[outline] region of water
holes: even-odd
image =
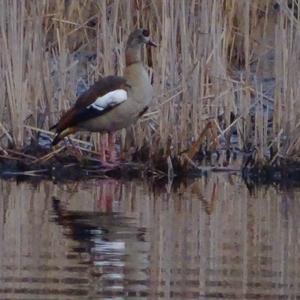
[[[300,299],[300,260],[299,241],[300,189],[285,191],[272,187],[258,189],[250,192],[239,177],[220,174],[213,174],[208,177],[182,184],[175,189],[168,186],[153,187],[141,181],[125,182],[110,180],[55,185],[50,182],[43,182],[37,185],[22,183],[0,181],[1,194],[0,209],[0,299],[41,299],[45,300],[92,299],[259,299]]]

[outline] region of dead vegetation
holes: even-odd
[[[148,27],[152,37],[160,46],[154,50],[145,49],[145,62],[149,67],[149,73],[153,78],[155,97],[151,109],[133,128],[119,132],[117,141],[126,151],[127,160],[134,155],[150,161],[165,161],[170,170],[172,163],[166,158],[179,157],[187,166],[197,166],[203,152],[216,152],[222,159],[218,164],[224,166],[230,165],[233,151],[250,154],[245,164],[280,164],[284,160],[298,161],[300,142],[299,118],[300,110],[300,71],[299,67],[300,51],[298,1],[273,0],[188,0],[182,1],[134,0],[122,1],[112,0],[100,1],[86,0],[70,1],[56,0],[36,1],[0,0],[0,149],[2,158],[8,157],[21,158],[8,150],[19,151],[47,139],[52,134],[47,130],[75,100],[78,95],[98,78],[110,74],[121,74],[124,63],[124,45],[129,32],[135,27]],[[98,150],[100,135],[80,133],[73,140],[88,154]],[[46,157],[34,157],[35,161]],[[227,153],[223,159],[222,152]]]

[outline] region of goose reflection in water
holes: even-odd
[[[148,270],[149,265],[148,258],[148,244],[145,240],[145,234],[146,232],[144,228],[137,228],[134,218],[125,217],[118,213],[110,213],[73,211],[69,211],[64,208],[60,200],[53,197],[52,201],[54,214],[53,219],[57,224],[63,227],[63,234],[72,241],[70,249],[69,257],[73,258],[76,257],[80,259],[80,263],[88,265],[90,272],[92,281],[98,280],[99,284],[93,286],[99,286],[99,290],[95,291],[95,295],[110,297],[121,297],[127,295],[137,295],[142,298],[147,295],[148,285]]]

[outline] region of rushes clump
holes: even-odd
[[[255,154],[254,161],[262,163],[274,163],[284,159],[298,159],[300,143],[299,117],[300,113],[299,59],[300,55],[298,1],[273,1],[199,0],[171,1],[141,0],[119,1],[115,0],[91,1],[34,1],[0,0],[0,148],[13,147],[19,149],[38,139],[38,132],[45,132],[75,100],[77,95],[100,77],[112,74],[121,74],[124,63],[124,43],[132,28],[141,26],[149,28],[152,37],[160,46],[154,50],[145,49],[144,57],[154,84],[155,96],[151,110],[132,129],[119,133],[119,142],[124,142],[124,137],[132,136],[131,145],[136,149],[147,148],[149,157],[177,155],[183,153],[194,154],[187,157],[192,160],[198,150],[192,148],[206,144],[206,148],[233,150],[233,132],[235,146],[243,151],[251,151]],[[81,140],[94,150],[98,150],[100,134],[81,134],[75,137]],[[207,134],[203,135],[203,130],[208,128]]]

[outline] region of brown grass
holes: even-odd
[[[193,141],[197,141],[208,122],[213,122],[218,130],[219,142],[230,139],[232,129],[236,127],[239,149],[256,149],[256,159],[261,162],[276,161],[281,158],[298,158],[300,143],[299,117],[300,111],[300,75],[299,62],[300,54],[298,1],[278,1],[280,9],[273,8],[276,1],[205,0],[165,1],[156,0],[100,1],[86,0],[68,1],[56,0],[36,1],[0,0],[0,147],[5,148],[11,145],[19,149],[38,137],[35,128],[47,130],[76,99],[77,92],[86,88],[102,75],[121,74],[124,63],[124,44],[129,33],[133,28],[141,26],[149,28],[153,38],[159,45],[158,49],[144,52],[148,55],[149,73],[154,75],[155,96],[151,110],[133,129],[133,144],[136,149],[146,144],[150,150],[150,154],[178,154],[190,148]],[[91,141],[94,149],[98,150],[99,134],[80,134],[76,138]],[[208,137],[207,146],[213,145],[215,141]],[[120,133],[123,141],[126,132]]]

